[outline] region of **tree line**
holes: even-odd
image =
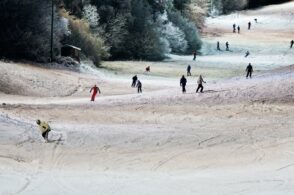
[[[186,0],[80,0],[55,0],[54,23],[54,56],[58,56],[60,52],[60,46],[63,44],[71,44],[82,48],[83,56],[92,59],[97,66],[101,60],[127,60],[131,59],[146,60],[163,60],[169,52],[180,54],[189,54],[201,48],[201,42],[195,22],[192,22],[183,11],[183,7],[190,1]],[[33,0],[29,1],[17,0],[2,0],[0,3],[0,21],[2,26],[0,32],[0,57],[12,59],[24,59],[41,62],[48,62],[50,58],[50,38],[51,16],[51,0]]]

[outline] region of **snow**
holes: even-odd
[[[86,62],[82,65],[81,72],[43,68],[21,63],[0,63],[0,194],[158,194],[294,194],[294,172],[294,106],[294,80],[293,51],[288,48],[294,31],[290,17],[294,2],[272,6],[257,10],[238,13],[238,23],[258,16],[262,24],[241,36],[230,33],[232,20],[237,14],[208,19],[204,39],[205,45],[203,53],[208,55],[197,56],[196,62],[192,61],[192,56],[181,56],[171,55],[169,59],[163,62],[103,62],[104,69],[96,69]],[[38,119],[49,121],[52,131],[48,137],[55,142],[45,144],[34,121]],[[182,95],[179,83],[180,76],[185,73],[187,64],[191,64],[194,77],[188,79],[187,94]],[[232,43],[232,52],[216,52],[212,46],[218,40],[228,40]],[[143,84],[143,94],[136,94],[136,89],[130,87],[131,77],[137,73]],[[204,73],[205,93],[195,94],[197,76]],[[103,93],[97,97],[96,102],[90,102],[90,89],[94,84],[98,85]],[[250,61],[255,69],[252,80],[244,78],[244,70]],[[288,26],[269,26],[267,22],[271,16],[275,18],[274,22],[284,23]],[[246,48],[251,48],[250,58],[244,58]],[[151,73],[143,73],[147,65],[151,65]]]

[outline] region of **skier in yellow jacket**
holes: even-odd
[[[51,129],[48,123],[44,121],[40,121],[39,119],[37,120],[36,121],[37,125],[38,125],[40,130],[42,134],[42,136],[48,143],[48,135],[51,130]]]

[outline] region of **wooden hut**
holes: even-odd
[[[81,48],[76,47],[72,45],[64,45],[63,47],[62,45],[61,52],[61,56],[68,57],[70,57],[76,60],[80,63],[80,54]]]

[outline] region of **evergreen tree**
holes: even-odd
[[[49,60],[50,56],[51,10],[51,1],[47,0],[36,0],[32,1],[14,0],[1,0],[0,5],[0,21],[1,25],[0,36],[0,57],[4,57],[14,59],[26,59],[40,61],[44,62]],[[54,41],[54,47],[55,55],[58,55],[58,51],[60,47],[60,42],[64,35],[67,34],[67,22],[61,18],[55,12]]]

